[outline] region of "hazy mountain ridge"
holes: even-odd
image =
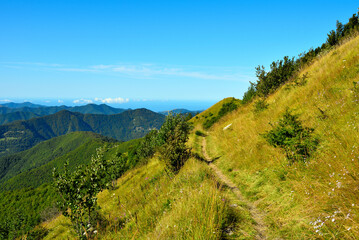
[[[28,102],[19,103],[11,102],[0,104],[0,109],[1,107],[14,108],[21,108],[25,107],[34,108],[45,107],[47,106],[37,104],[33,104],[33,103],[26,101]]]
[[[105,104],[95,105],[97,104],[89,104],[82,106],[77,106],[71,107],[63,105],[61,106],[44,106],[31,103],[27,102],[22,104],[20,103],[14,103],[6,105],[7,104],[0,105],[0,125],[8,123],[19,120],[28,120],[35,117],[39,117],[54,114],[60,111],[65,110],[73,112],[76,112],[84,114],[101,114],[108,115],[121,113],[131,109],[114,108],[109,106]]]
[[[110,115],[88,114],[75,113],[65,110],[44,117],[40,117],[24,121],[18,121],[0,126],[0,156],[25,150],[30,148],[40,142],[54,137],[77,131],[89,131],[94,132],[123,141],[129,140],[142,137],[153,128],[160,128],[164,120],[165,116],[146,109],[139,109],[135,110],[131,110],[118,114]]]

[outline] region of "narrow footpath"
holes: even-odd
[[[237,187],[227,176],[223,174],[221,170],[214,164],[212,160],[209,156],[206,149],[206,139],[207,138],[203,137],[202,146],[202,152],[205,159],[208,163],[209,167],[213,170],[215,174],[220,181],[221,182],[231,189],[231,191],[236,195],[237,199],[246,204],[247,207],[250,213],[252,218],[255,222],[256,223],[254,227],[257,232],[256,239],[258,240],[267,239],[266,231],[267,227],[264,222],[264,215],[256,208],[254,204],[245,199],[242,195],[240,191]]]

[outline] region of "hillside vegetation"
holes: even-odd
[[[53,186],[53,178],[52,173],[54,168],[62,170],[67,160],[69,170],[74,171],[79,165],[87,165],[91,161],[91,157],[96,154],[97,149],[105,146],[107,150],[105,156],[106,159],[111,159],[120,154],[130,151],[133,146],[137,145],[140,140],[133,140],[125,143],[121,143],[94,133],[88,132],[76,132],[51,139],[41,143],[29,150],[12,155],[0,158],[0,162],[4,165],[4,161],[11,164],[1,169],[2,178],[0,184],[0,239],[13,239],[14,237],[23,235],[32,229],[37,223],[50,219],[59,214],[59,211],[56,204],[60,199]]]
[[[164,120],[165,116],[146,109],[139,109],[135,110],[130,110],[119,114],[109,115],[75,113],[64,110],[49,116],[42,117],[24,121],[19,121],[0,126],[0,156],[22,151],[28,149],[45,140],[72,132],[77,131],[89,131],[101,134],[108,137],[116,138],[117,140],[124,141],[142,137],[152,129],[156,128],[160,128]]]
[[[265,101],[267,107],[258,112],[255,101],[240,108],[224,117],[209,130],[207,138],[211,157],[219,157],[216,163],[224,173],[230,177],[248,198],[255,202],[258,207],[265,213],[271,238],[299,239],[318,238],[354,239],[359,235],[358,182],[359,156],[358,147],[359,137],[358,133],[359,89],[357,84],[359,80],[359,36],[347,40],[327,53],[299,72],[299,76],[307,76],[306,84],[298,86],[289,82],[273,94],[268,96]],[[271,146],[262,135],[274,127],[288,109],[299,115],[299,120],[303,125],[314,129],[314,133],[319,140],[318,148],[311,157],[303,161],[289,162],[284,150]],[[210,109],[203,113],[207,115]],[[198,123],[197,128],[202,128]]]
[[[359,190],[358,186],[359,172],[358,126],[359,100],[359,36],[354,34],[359,25],[358,15],[354,15],[346,25],[337,24],[337,30],[329,33],[327,43],[296,60],[288,58],[273,63],[268,73],[261,67],[257,68],[258,82],[252,84],[242,101],[232,98],[225,99],[197,116],[190,121],[193,126],[190,136],[188,122],[182,118],[170,115],[159,131],[149,132],[137,149],[138,156],[148,157],[124,167],[115,184],[108,188],[94,173],[98,170],[100,175],[109,178],[105,173],[106,161],[97,166],[95,160],[86,168],[71,175],[66,172],[55,179],[61,196],[74,192],[69,199],[80,204],[75,206],[68,200],[62,211],[65,216],[71,216],[71,220],[60,215],[39,225],[29,236],[37,231],[37,237],[42,232],[46,239],[72,239],[76,238],[101,239],[318,239],[357,239],[359,235]],[[131,150],[125,155],[118,154],[119,159],[129,159]],[[90,179],[87,186],[83,179]],[[79,173],[86,173],[82,179]],[[101,183],[101,189],[96,186]]]

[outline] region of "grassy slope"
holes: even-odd
[[[238,105],[240,104],[240,100],[236,99],[232,97],[228,97],[220,101],[212,106],[208,109],[202,112],[193,118],[192,118],[191,122],[197,124],[195,125],[203,124],[203,123],[208,117],[213,116],[217,116],[223,104],[228,103],[233,101],[238,103]]]
[[[101,229],[97,229],[99,233],[99,239],[221,239],[228,237],[226,230],[232,232],[231,238],[242,239],[253,239],[255,233],[253,229],[252,222],[247,209],[237,200],[232,201],[233,195],[226,189],[221,187],[215,179],[207,165],[194,159],[188,161],[178,175],[169,177],[165,172],[162,164],[156,157],[147,164],[129,171],[117,181],[118,188],[114,190],[105,190],[98,195],[101,215],[105,218],[107,225]],[[56,239],[77,238],[68,219],[60,216],[41,225],[50,230],[46,239]],[[237,208],[233,209],[229,204],[236,204]]]
[[[226,116],[218,123],[213,126],[208,137],[209,143],[209,149],[213,157],[221,156],[216,163],[228,175],[232,178],[248,197],[257,203],[262,210],[267,213],[267,223],[269,224],[271,237],[282,237],[288,239],[298,239],[322,237],[327,238],[354,238],[359,235],[358,175],[359,163],[358,135],[359,94],[353,91],[353,82],[359,82],[359,36],[338,47],[316,61],[310,66],[302,70],[300,76],[308,72],[308,82],[305,86],[286,89],[286,85],[267,99],[269,108],[259,113],[254,113],[253,104],[241,107],[236,111]],[[287,107],[300,114],[304,125],[315,128],[315,132],[321,140],[319,149],[308,165],[300,164],[288,166],[283,152],[268,145],[260,135],[272,127],[268,124],[276,122]],[[228,130],[222,130],[228,124],[233,124]],[[324,222],[322,226],[320,221]]]
[[[228,114],[212,127],[207,138],[209,153],[214,157],[219,157],[215,163],[239,186],[246,197],[256,203],[257,207],[265,212],[269,238],[274,239],[278,238],[291,239],[341,238],[354,239],[358,234],[358,176],[359,159],[357,123],[358,100],[353,93],[353,81],[359,81],[359,36],[329,53],[301,72],[310,74],[307,85],[286,90],[284,87],[268,98],[269,108],[259,113],[254,113],[253,105],[243,106],[236,111]],[[215,239],[226,237],[223,230],[230,224],[235,224],[234,238],[245,239],[253,239],[255,235],[250,217],[244,206],[235,213],[231,213],[230,201],[236,201],[227,190],[218,188],[218,184],[205,164],[191,159],[176,177],[171,178],[166,175],[160,162],[155,158],[147,165],[139,167],[128,172],[118,180],[118,189],[99,193],[99,202],[102,214],[109,224],[103,229],[98,229],[100,239],[115,239],[119,238],[142,239]],[[307,165],[301,164],[288,165],[283,152],[268,145],[260,134],[270,129],[269,122],[276,122],[288,106],[297,113],[301,113],[301,119],[305,126],[314,127],[321,140],[320,147],[315,155]],[[68,221],[61,216],[42,225],[50,230],[47,239],[58,239],[75,238]],[[223,101],[193,119],[195,130],[200,128],[206,114],[217,114]],[[190,140],[195,152],[201,153],[200,137],[192,135]],[[310,223],[320,219],[324,225],[317,221],[314,226]],[[233,124],[227,130],[222,129],[229,124]],[[326,118],[318,108],[325,112]]]
[[[179,175],[171,179],[165,172],[162,165],[158,160],[154,159],[149,164],[130,171],[118,180],[118,189],[110,191],[106,190],[99,194],[99,204],[101,207],[101,212],[109,223],[106,229],[98,230],[102,239],[112,239],[125,238],[144,239],[148,238],[153,239],[184,239],[189,236],[203,236],[203,239],[216,239],[221,232],[217,229],[221,227],[222,220],[220,212],[226,209],[225,202],[221,201],[220,193],[210,178],[211,175],[206,167],[192,160],[189,162]],[[68,222],[61,217],[42,225],[50,229],[50,232],[46,239],[51,239],[55,238],[59,239],[68,237],[74,238],[73,232],[69,229]]]

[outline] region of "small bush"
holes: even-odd
[[[268,108],[269,104],[268,105],[264,99],[260,99],[256,101],[254,105],[255,109],[253,110],[258,113],[259,112],[260,112]]]
[[[319,142],[317,137],[313,135],[314,130],[313,128],[303,127],[302,124],[298,118],[298,115],[292,114],[288,108],[277,124],[273,126],[272,130],[266,132],[263,136],[268,142],[271,145],[283,149],[290,164],[300,161],[305,162],[317,148]]]
[[[219,121],[219,119],[228,113],[233,111],[237,109],[238,107],[238,106],[233,99],[231,102],[225,103],[222,105],[217,116],[213,116],[212,112],[211,114],[210,112],[210,118],[206,119],[206,120],[203,124],[203,128],[206,129],[210,128],[213,124]]]
[[[308,73],[304,74],[300,77],[296,78],[295,77],[294,84],[296,86],[305,86],[308,80],[307,81],[308,75]]]
[[[203,124],[203,128],[205,129],[209,129],[212,125],[218,121],[220,119],[217,117],[211,117],[213,118],[206,119],[206,120]]]
[[[198,136],[204,137],[207,135],[201,131],[198,130],[194,133]]]
[[[36,227],[35,229],[28,233],[26,239],[31,240],[40,240],[44,238],[48,233],[49,232],[46,228],[39,226],[40,227]]]

